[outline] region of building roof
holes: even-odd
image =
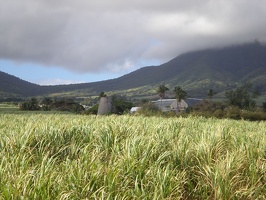
[[[200,103],[202,100],[203,102],[203,99],[195,98],[188,98],[187,97],[186,102],[188,105],[190,107]]]
[[[177,102],[177,100],[175,99],[160,99],[156,101],[152,101],[152,103],[161,110],[164,111],[168,111],[175,110],[173,111],[180,110],[185,110],[188,106],[188,105],[182,98],[181,102]]]
[[[140,107],[132,107],[130,111],[132,113],[137,111],[142,108]]]

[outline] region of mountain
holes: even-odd
[[[158,66],[147,66],[115,79],[89,83],[52,86],[41,86],[23,81],[17,78],[0,72],[0,91],[7,92],[23,96],[45,95],[53,93],[63,93],[67,95],[79,95],[98,94],[102,91],[109,92],[111,91],[117,93],[126,94],[133,97],[143,96],[156,95],[156,88],[160,84],[166,84],[171,90],[178,85],[188,92],[189,95],[195,97],[205,97],[209,89],[213,88],[216,92],[221,93],[228,89],[232,89],[247,82],[252,83],[255,90],[266,95],[266,46],[257,42],[246,44],[214,49],[209,49],[191,52],[180,55],[166,63]]]
[[[165,84],[172,90],[177,84],[189,92],[188,93],[194,96],[204,96],[211,87],[218,92],[221,92],[227,89],[232,89],[247,82],[252,83],[255,89],[262,93],[266,93],[266,46],[258,43],[247,44],[216,49],[211,49],[192,52],[180,55],[166,63],[159,66],[155,66],[145,67],[123,76],[113,81],[112,88],[113,90],[117,90],[147,86],[155,86],[161,83]]]
[[[39,93],[42,89],[42,87],[36,84],[31,83],[23,80],[14,76],[0,71],[0,95],[3,97],[14,97],[33,96],[38,95]]]

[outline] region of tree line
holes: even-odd
[[[209,89],[206,93],[208,99],[202,101],[196,105],[190,107],[185,111],[179,113],[178,115],[199,115],[209,117],[241,119],[241,118],[254,120],[259,119],[266,120],[266,102],[263,102],[262,107],[258,107],[255,100],[259,95],[253,92],[252,91],[252,84],[246,84],[233,90],[225,91],[225,101],[223,102],[213,101],[212,98],[217,94],[213,89]],[[47,97],[45,97],[39,101],[36,97],[19,104],[21,110],[39,110],[48,111],[52,110],[57,111],[66,111],[87,114],[97,114],[98,108],[98,104],[96,104],[87,110],[80,104],[71,99],[54,99]],[[112,106],[110,114],[116,114],[120,115],[129,112],[131,108],[136,105],[125,97],[113,95],[112,98]],[[143,108],[141,112],[161,114],[160,109],[156,108],[147,100],[142,100],[137,104]],[[188,93],[179,86],[176,86],[173,90],[177,102],[181,102],[182,99],[186,99],[188,97]],[[166,97],[166,93],[170,89],[161,83],[156,90],[157,93],[161,100]],[[108,96],[103,92],[101,92],[98,98]],[[173,113],[164,113],[167,115],[173,115]]]
[[[53,99],[48,97],[44,97],[40,102],[36,97],[35,99],[34,97],[29,100],[21,102],[19,105],[20,110],[25,110],[34,111],[38,110],[47,111],[52,111],[50,110],[57,111],[67,111],[72,112],[79,113],[85,110],[83,106],[71,99]]]
[[[258,96],[258,94],[252,91],[252,85],[248,83],[239,87],[234,90],[230,90],[225,92],[225,101],[223,102],[216,101],[212,101],[213,96],[217,94],[213,89],[209,89],[207,93],[208,98],[202,101],[196,105],[189,107],[185,113],[178,113],[184,115],[188,114],[205,116],[208,117],[229,118],[238,119],[261,120],[266,120],[266,102],[263,102],[262,107],[257,106],[255,100]],[[179,102],[183,99],[186,99],[188,96],[187,92],[183,90],[180,86],[176,86],[173,91],[178,102]],[[165,93],[170,89],[164,85],[159,85],[156,90],[161,100],[165,97]],[[149,109],[157,109],[153,108],[149,105]]]

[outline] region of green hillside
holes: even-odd
[[[21,79],[14,76],[0,71],[0,93],[1,97],[13,97],[28,96],[32,96],[37,95],[42,92],[42,87],[36,84],[35,84],[22,80]]]
[[[147,66],[115,79],[89,83],[52,86],[41,86],[24,81],[2,72],[0,74],[0,92],[8,93],[14,95],[24,96],[47,95],[81,96],[96,95],[103,91],[138,97],[156,95],[155,88],[160,84],[165,84],[172,90],[178,84],[187,91],[190,97],[206,97],[207,91],[211,88],[222,94],[225,90],[232,89],[247,82],[252,83],[255,90],[261,94],[266,94],[266,45],[258,43],[251,43],[249,44],[241,45],[215,49],[210,49],[186,53],[178,56],[168,62],[158,66]]]

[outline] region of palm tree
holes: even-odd
[[[212,89],[210,89],[208,93],[208,95],[209,99],[213,99],[211,98],[217,93]]]
[[[157,88],[157,92],[160,98],[161,102],[160,108],[162,105],[162,98],[166,97],[165,96],[165,92],[169,90],[169,88],[168,88],[164,85],[159,85],[158,90]]]
[[[103,92],[102,91],[99,95],[100,99],[102,97],[106,97],[107,95]]]
[[[183,90],[180,86],[176,86],[174,90],[177,101],[177,107],[179,111],[180,104],[182,99],[185,99],[187,96],[187,92]]]

